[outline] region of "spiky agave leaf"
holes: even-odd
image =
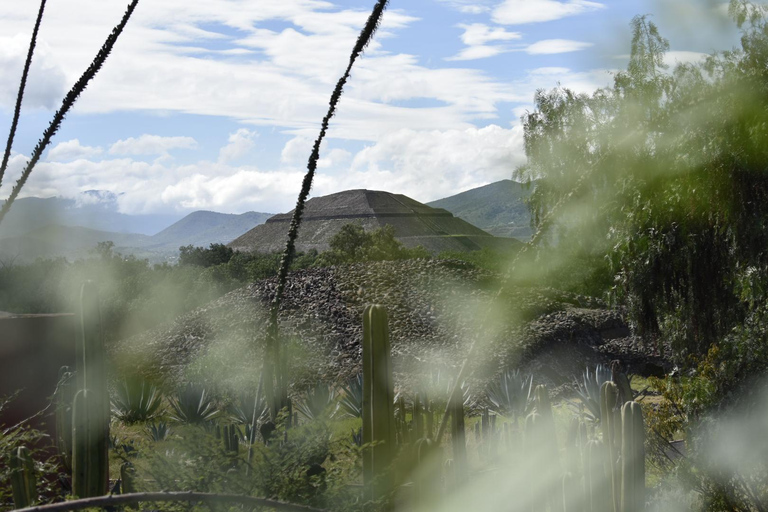
[[[341,386],[341,390],[342,394],[340,399],[334,412],[334,416],[362,418],[363,396],[363,378],[362,374],[358,374],[357,376],[349,380],[346,384]]]
[[[189,382],[185,387],[179,390],[174,397],[170,399],[172,410],[171,418],[177,422],[201,425],[205,425],[215,418],[218,412],[215,401],[207,392],[203,387]]]
[[[152,441],[157,442],[165,440],[170,436],[171,430],[167,422],[163,421],[155,423],[154,422],[148,425],[145,430],[148,436]]]
[[[605,382],[611,381],[612,377],[611,370],[603,364],[597,364],[593,373],[588,366],[579,381],[575,382],[574,390],[576,394],[585,408],[584,414],[593,421],[600,421],[601,416],[600,407],[600,389]]]
[[[486,395],[491,404],[491,410],[500,415],[514,419],[524,417],[532,410],[533,398],[533,375],[522,376],[518,369],[507,369],[501,375],[499,379],[488,387]]]
[[[158,388],[140,377],[127,377],[119,383],[111,400],[113,415],[125,423],[130,424],[151,420],[162,413],[161,407],[163,396]]]
[[[335,399],[335,390],[331,385],[322,382],[318,382],[309,388],[301,400],[298,401],[295,406],[298,412],[308,420],[312,420],[317,419],[324,415],[332,405]]]

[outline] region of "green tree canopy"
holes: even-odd
[[[360,224],[350,223],[343,226],[337,234],[333,236],[329,242],[330,249],[320,255],[319,265],[331,265],[367,261],[397,260],[421,257],[425,258],[431,255],[422,247],[410,249],[405,248],[402,243],[395,238],[395,232],[393,227],[389,225],[384,226],[367,233]]]
[[[616,74],[613,85],[589,95],[576,94],[566,88],[536,92],[536,110],[523,117],[528,164],[518,174],[541,180],[530,201],[535,223],[561,245],[580,245],[607,257],[615,279],[614,296],[627,305],[638,330],[647,335],[672,340],[678,355],[700,354],[745,319],[755,305],[764,302],[768,271],[768,39],[765,7],[732,0],[729,12],[742,30],[741,48],[711,55],[700,63],[680,65],[671,71],[664,68],[662,55],[670,46],[646,17],[634,18],[631,56],[627,70]]]

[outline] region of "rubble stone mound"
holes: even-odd
[[[587,366],[619,358],[631,372],[643,372],[645,363],[665,364],[644,353],[640,344],[628,343],[630,333],[618,312],[608,309],[595,299],[550,289],[503,287],[501,276],[456,260],[415,260],[368,263],[302,270],[290,273],[279,318],[283,343],[290,355],[289,366],[292,381],[299,387],[312,381],[343,382],[361,371],[362,311],[367,304],[380,304],[387,307],[396,384],[399,389],[416,389],[433,376],[455,374],[467,355],[471,344],[477,343],[472,360],[472,387],[482,389],[504,369],[511,367],[534,373],[538,381],[560,386],[573,382]],[[173,380],[187,378],[191,369],[216,370],[226,378],[260,373],[269,307],[277,286],[274,277],[238,289],[205,306],[178,318],[175,322],[147,332],[123,343],[119,360],[133,361]],[[131,352],[142,360],[126,356]]]

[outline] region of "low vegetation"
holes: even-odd
[[[455,257],[477,266],[510,273],[508,285],[546,285],[606,298],[625,314],[646,345],[633,348],[664,356],[679,366],[670,376],[647,379],[641,394],[617,365],[588,367],[571,388],[554,393],[538,380],[507,367],[487,389],[472,390],[464,378],[473,361],[430,381],[425,365],[421,392],[396,394],[392,381],[386,314],[382,306],[367,307],[363,316],[362,377],[346,382],[293,383],[278,350],[263,365],[262,377],[235,391],[189,380],[176,389],[159,389],[139,380],[107,381],[102,368],[86,355],[77,371],[81,381],[95,383],[55,409],[73,418],[69,445],[62,434],[56,457],[31,447],[45,445],[44,434],[17,424],[0,431],[0,504],[55,500],[71,492],[79,496],[105,494],[108,481],[101,451],[108,444],[111,475],[119,475],[123,492],[173,490],[257,496],[336,510],[386,510],[402,504],[417,510],[507,509],[557,511],[574,509],[631,512],[646,510],[759,511],[768,510],[768,470],[765,439],[768,411],[764,382],[768,369],[768,234],[768,180],[764,179],[768,162],[768,7],[732,0],[728,10],[742,32],[741,47],[668,71],[662,63],[668,44],[646,17],[635,18],[629,67],[615,75],[614,85],[586,96],[561,88],[536,93],[536,108],[523,118],[528,165],[517,173],[538,182],[530,203],[537,232],[510,268],[508,258],[487,250]],[[148,263],[114,254],[109,244],[99,245],[93,261],[44,261],[0,271],[0,308],[21,311],[54,311],[72,308],[75,284],[88,278],[100,281],[103,326],[83,308],[81,353],[96,353],[90,343],[112,340],[173,317],[245,283],[293,268],[428,256],[420,249],[403,249],[388,228],[370,233],[350,224],[336,236],[326,254],[238,255],[223,246],[183,247],[181,264],[150,267]],[[504,309],[477,312],[477,338],[486,336],[487,320]],[[88,430],[86,455],[67,449]],[[82,481],[83,459],[101,471]],[[110,387],[113,413],[107,420]]]

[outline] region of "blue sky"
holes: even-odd
[[[142,0],[108,62],[70,113],[22,195],[78,197],[83,191],[97,189],[118,193],[118,208],[125,213],[181,213],[201,209],[235,213],[247,211],[287,212],[295,201],[311,147],[330,95],[374,0],[208,0],[202,3],[177,0]],[[376,39],[356,65],[323,149],[313,196],[354,188],[369,188],[401,193],[426,202],[509,177],[516,166],[525,162],[519,116],[531,107],[535,90],[562,85],[586,93],[611,82],[611,71],[624,67],[629,49],[629,22],[635,14],[649,14],[672,44],[668,62],[696,60],[708,52],[732,47],[739,40],[731,26],[723,21],[724,3],[699,0],[392,0]],[[125,9],[126,0],[49,0],[41,29],[10,169],[0,192],[4,198],[66,91],[83,71]],[[8,133],[16,89],[37,7],[31,0],[0,5],[0,133]]]

